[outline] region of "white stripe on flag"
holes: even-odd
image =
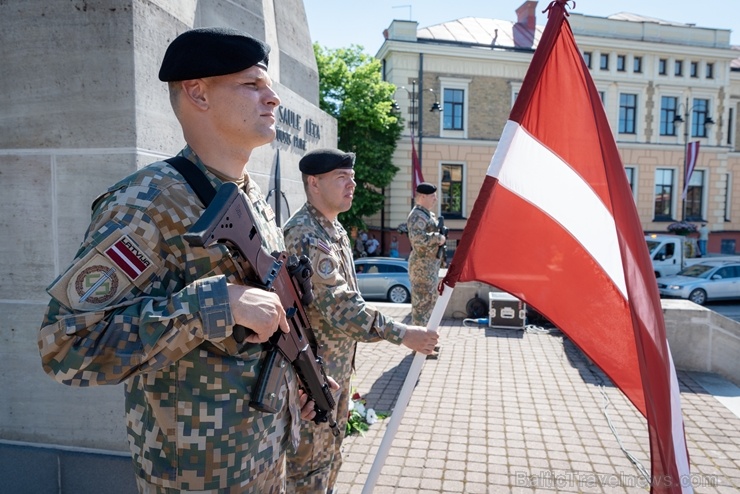
[[[686,144],[686,167],[684,181],[684,187],[682,195],[682,199],[685,199],[688,189],[691,177],[695,168],[699,150],[700,141],[694,141]]]
[[[689,463],[684,432],[684,425],[681,407],[680,391],[672,355],[668,341],[666,340],[666,345],[668,349],[668,353],[670,370],[670,375],[671,417],[671,421],[674,451],[682,492],[687,493],[693,493],[693,489],[691,481]]]
[[[487,174],[498,179],[501,185],[537,207],[556,221],[575,238],[602,268],[627,300],[628,298],[614,219],[603,203],[586,182],[566,163],[532,136],[516,122],[507,121],[501,137],[500,143],[493,156]]]
[[[133,263],[128,257],[128,255],[132,255],[129,251],[125,251],[120,248],[117,241],[117,243],[111,246],[110,249],[116,252],[123,261],[132,268],[138,277],[143,271],[140,267]]]

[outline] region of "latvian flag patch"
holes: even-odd
[[[134,282],[151,264],[151,261],[143,252],[129,237],[125,235],[105,250],[104,254]]]

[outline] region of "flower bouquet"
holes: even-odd
[[[678,222],[675,222],[668,225],[667,230],[671,233],[678,235],[688,235],[692,233],[697,232],[697,227],[693,224],[686,221],[682,221]]]
[[[366,400],[356,391],[352,396],[349,405],[348,421],[346,427],[346,436],[357,434],[363,435],[369,428],[369,426],[387,417],[387,414],[377,413],[374,409],[366,407]]]

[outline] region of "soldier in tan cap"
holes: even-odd
[[[312,278],[314,290],[314,301],[307,310],[311,325],[315,330],[327,373],[333,376],[340,384],[340,390],[336,393],[337,413],[340,435],[335,438],[327,427],[304,421],[301,431],[301,442],[296,454],[288,453],[287,473],[289,493],[321,493],[332,492],[342,462],[340,449],[347,423],[350,394],[350,382],[357,342],[374,342],[385,340],[397,345],[401,344],[425,354],[431,353],[438,339],[437,332],[428,332],[422,327],[404,325],[388,317],[364,301],[358,290],[350,241],[345,230],[337,219],[339,213],[350,210],[355,187],[354,176],[354,154],[332,149],[319,149],[308,153],[300,160],[300,166],[307,198],[306,204],[291,217],[284,227],[287,250],[296,255],[306,254],[311,260],[314,270]]]
[[[74,260],[48,288],[51,299],[38,337],[43,369],[60,383],[79,386],[125,383],[127,426],[139,489],[141,493],[187,492],[210,493],[283,493],[285,484],[284,457],[291,438],[297,445],[301,405],[306,418],[314,412],[297,390],[297,376],[290,365],[281,377],[279,412],[273,414],[258,412],[247,405],[265,353],[262,345],[276,330],[289,331],[285,313],[277,294],[243,285],[243,274],[222,244],[209,248],[191,247],[182,237],[203,212],[204,206],[183,176],[168,162],[158,161],[138,171],[114,185],[94,202],[91,225]],[[283,239],[264,196],[245,171],[253,149],[275,139],[275,110],[280,102],[267,73],[269,46],[243,33],[227,29],[204,28],[185,32],[170,43],[161,66],[160,79],[168,83],[171,103],[187,144],[175,162],[200,174],[201,180],[215,188],[227,181],[235,182],[246,193],[269,252],[284,250]],[[240,343],[232,332],[238,323],[254,332]]]

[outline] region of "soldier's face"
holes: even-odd
[[[336,214],[347,211],[351,208],[356,184],[354,180],[355,172],[351,169],[335,169],[335,170],[316,176],[318,194],[330,212]]]
[[[235,145],[246,146],[253,148],[271,142],[275,136],[275,110],[280,103],[280,99],[271,87],[272,82],[265,69],[254,66],[237,73],[204,79],[208,88],[206,94],[209,99],[209,110],[213,111],[213,119],[221,136],[232,141]]]
[[[417,194],[417,202],[423,207],[431,211],[436,204],[437,200],[437,196],[436,192],[432,194]]]

